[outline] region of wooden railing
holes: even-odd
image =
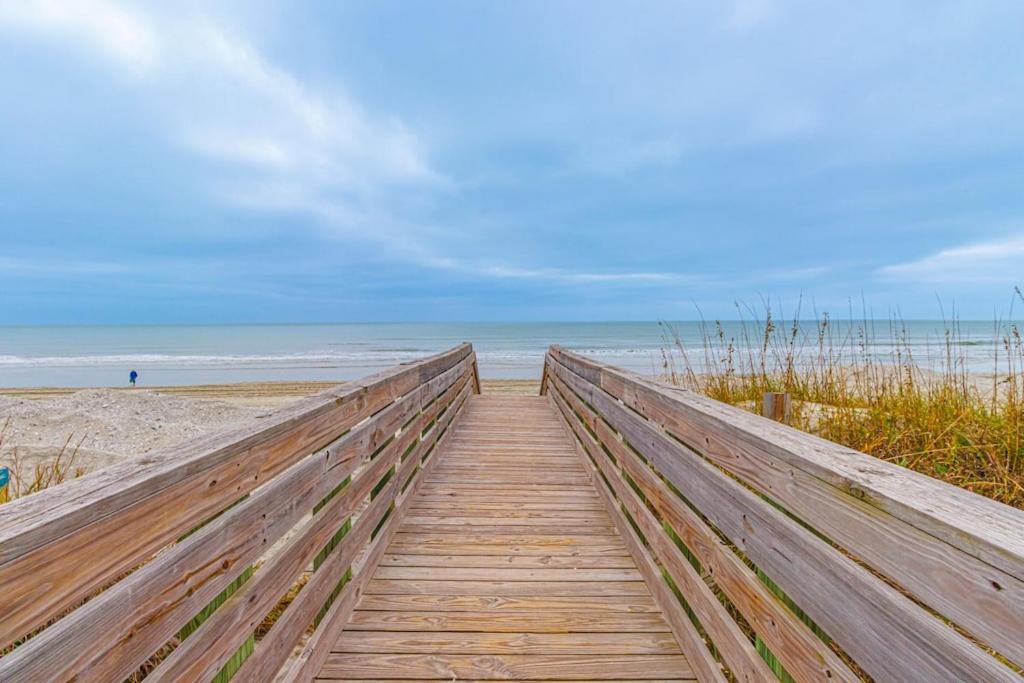
[[[1024,512],[684,390],[673,388],[553,347],[546,358],[542,393],[547,392],[570,428],[615,521],[701,680],[723,680],[725,668],[736,680],[856,680],[871,677],[880,681],[1019,681],[1024,658]]]
[[[123,681],[144,666],[148,681],[197,680],[308,680],[318,671],[387,544],[408,499],[437,458],[430,458],[472,391],[479,392],[475,355],[466,343],[447,352],[344,385],[262,418],[256,425],[127,462],[0,508],[0,663],[0,681]]]

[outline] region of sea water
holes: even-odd
[[[0,327],[0,387],[126,385],[130,370],[138,371],[141,386],[288,380],[347,380],[449,348],[465,340],[474,343],[482,378],[540,378],[545,350],[554,343],[649,376],[664,372],[663,348],[674,346],[663,325],[653,322],[580,322],[569,323],[429,323],[278,325],[127,326],[48,326]],[[846,353],[865,351],[881,359],[890,358],[896,349],[910,350],[921,360],[938,362],[944,351],[946,325],[940,321],[907,321],[894,330],[887,320],[869,324],[868,341],[861,346],[860,324],[834,324],[830,332]],[[961,321],[955,342],[973,372],[991,372],[999,341],[992,322]],[[702,363],[703,334],[701,322],[672,323],[695,365]],[[758,341],[756,328],[731,322],[723,323],[723,333],[742,352],[746,343]],[[816,344],[815,322],[800,323],[800,344],[806,347]]]

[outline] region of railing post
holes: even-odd
[[[780,422],[788,424],[791,416],[791,400],[789,394],[784,392],[766,392],[763,397],[762,410],[762,416]]]
[[[472,366],[472,378],[474,386],[473,392],[478,395],[482,393],[479,373],[477,361],[474,353],[473,357]]]

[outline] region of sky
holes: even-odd
[[[990,319],[1008,314],[1014,286],[1024,284],[1024,8],[1019,0],[821,2],[800,0],[456,2],[132,2],[117,0],[0,0],[0,324],[67,324],[525,320],[639,320],[737,317],[737,309],[767,301],[782,314],[857,314]]]

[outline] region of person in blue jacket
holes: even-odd
[[[130,385],[134,387],[138,378],[138,374],[135,370],[131,370],[129,378]]]

